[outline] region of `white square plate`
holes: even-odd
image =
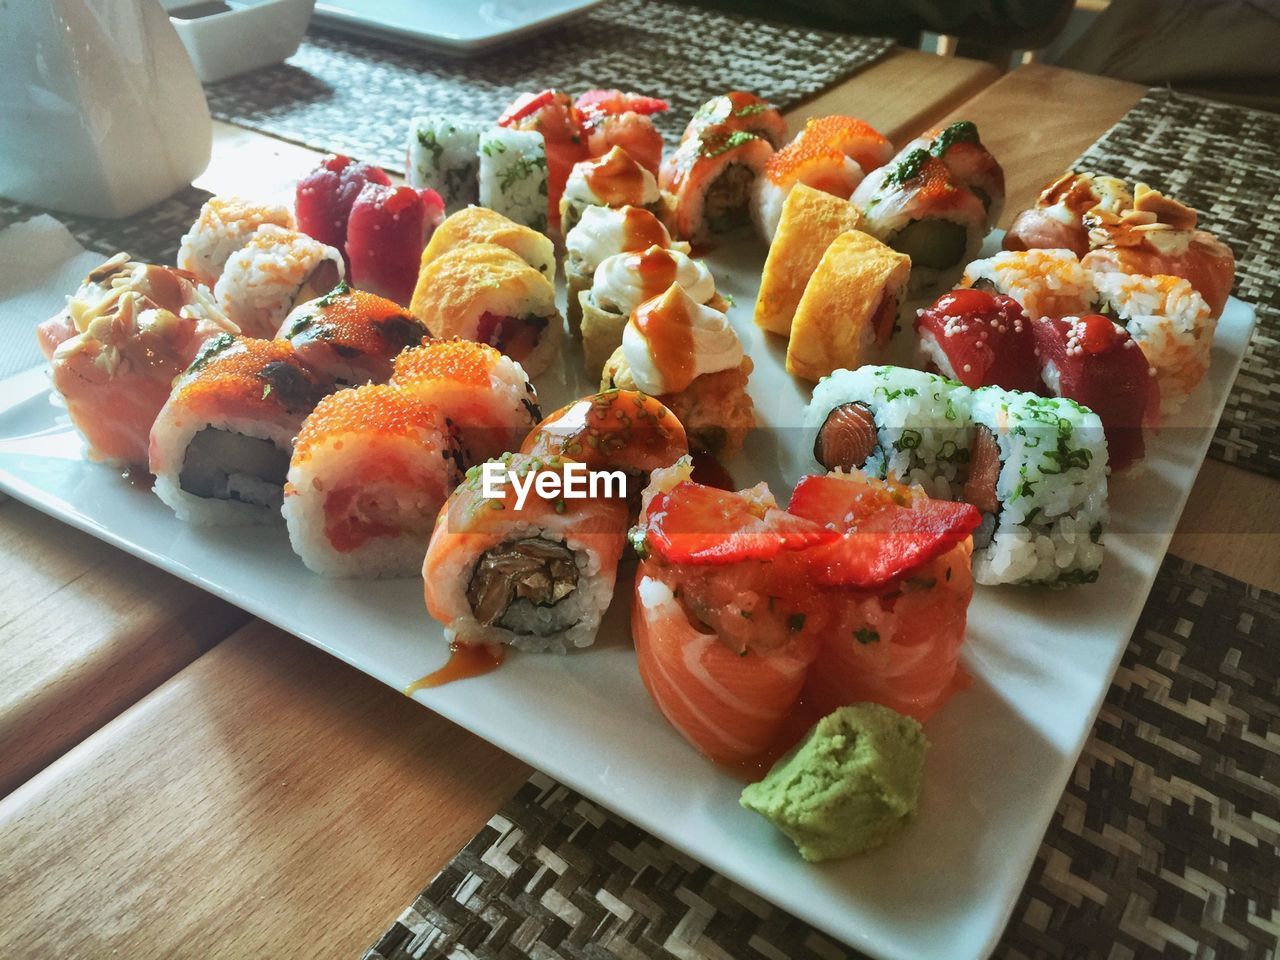
[[[459,55],[477,53],[552,25],[597,5],[604,0],[506,0],[478,2],[457,2],[453,0],[317,0],[313,16],[316,21],[356,32],[387,35],[431,46]]]
[[[931,741],[919,814],[891,843],[869,855],[824,865],[807,865],[767,822],[737,806],[741,784],[697,755],[658,714],[638,679],[626,620],[630,590],[621,587],[596,647],[567,656],[514,655],[497,672],[416,694],[422,703],[596,800],[772,902],[869,954],[887,958],[954,960],[987,955],[1006,922],[1153,582],[1253,329],[1252,308],[1232,299],[1217,329],[1210,372],[1179,417],[1150,443],[1144,471],[1111,483],[1112,524],[1100,581],[1061,592],[1016,588],[976,588],[963,661],[975,680],[926,726]],[[50,393],[45,371],[33,370],[0,383],[0,486],[30,504],[224,598],[339,657],[398,690],[444,663],[447,654],[440,627],[425,613],[418,581],[355,582],[326,580],[309,573],[290,551],[284,529],[199,529],[180,523],[154,495],[83,459],[80,441]],[[707,259],[721,289],[737,302],[729,313],[757,365],[750,384],[762,425],[730,470],[741,487],[768,479],[781,497],[814,465],[798,440],[800,414],[810,390],[783,372],[783,350],[750,322],[764,250],[746,242],[718,250]],[[581,383],[539,383],[547,411],[579,390]]]

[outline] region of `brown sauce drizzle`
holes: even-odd
[[[470,645],[455,642],[450,645],[450,658],[443,667],[409,684],[403,691],[404,695],[411,697],[419,690],[437,687],[452,682],[483,675],[494,670],[502,664],[505,658],[505,648],[479,644]]]

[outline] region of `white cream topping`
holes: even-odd
[[[653,246],[646,251],[619,254],[608,257],[599,264],[594,273],[592,295],[595,304],[602,309],[628,315],[642,303],[667,289],[665,285],[656,291],[646,284],[646,278],[658,259],[664,258],[674,265],[674,272],[668,283],[674,282],[699,304],[704,304],[715,296],[715,282],[708,268],[681,251]]]
[[[635,240],[627,225],[627,208],[613,208],[601,206],[590,206],[584,209],[578,222],[569,232],[565,241],[569,256],[581,264],[584,272],[594,273],[598,266],[607,258],[621,253],[633,252]],[[689,245],[681,242],[672,242],[666,228],[659,223],[658,228],[665,239],[665,246],[688,254]]]
[[[572,203],[580,205],[610,205],[612,201],[599,195],[592,189],[587,174],[599,166],[601,160],[597,158],[575,164],[567,179],[563,196]],[[641,177],[641,192],[639,197],[629,197],[626,202],[638,206],[648,206],[657,202],[660,196],[657,181],[653,174],[625,155],[618,147],[605,157],[615,162],[624,162],[637,171]],[[623,154],[623,161],[618,161],[614,159],[614,152]]]
[[[645,331],[638,325],[634,314],[624,329],[622,345],[623,356],[630,367],[637,389],[653,396],[675,393],[687,388],[696,377],[738,367],[744,356],[741,343],[724,313],[699,303],[676,283],[667,292],[644,306]],[[663,352],[678,346],[680,350],[688,349],[687,360],[662,356]],[[679,330],[668,329],[667,324],[684,328]]]

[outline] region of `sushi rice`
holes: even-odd
[[[215,300],[247,337],[274,338],[288,313],[298,304],[324,295],[334,288],[346,274],[341,252],[302,233],[269,223],[258,228],[246,245],[231,255],[214,289]]]
[[[480,139],[479,154],[479,200],[481,205],[496,211],[514,221],[544,234],[548,228],[548,174],[545,141],[540,133],[495,126],[487,129]]]
[[[961,286],[984,288],[1010,297],[1023,307],[1029,318],[1073,316],[1088,314],[1096,297],[1094,279],[1070,250],[1034,249],[1026,251],[1003,251],[989,258],[972,262],[965,268]]]
[[[445,202],[446,211],[452,213],[476,202],[479,198],[480,137],[488,126],[461,117],[432,115],[416,117],[410,121],[407,151],[406,180],[414,188],[430,188],[436,190]]]

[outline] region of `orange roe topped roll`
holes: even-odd
[[[520,364],[488,345],[459,339],[433,341],[403,352],[395,360],[391,382],[435,409],[457,429],[465,464],[470,465],[518,448],[523,437],[541,417],[536,392]]]
[[[419,571],[438,509],[461,477],[461,454],[454,431],[440,412],[398,386],[372,384],[337,392],[322,400],[302,427],[291,461],[282,509],[293,548],[311,570],[324,575],[363,578],[413,576]]]

